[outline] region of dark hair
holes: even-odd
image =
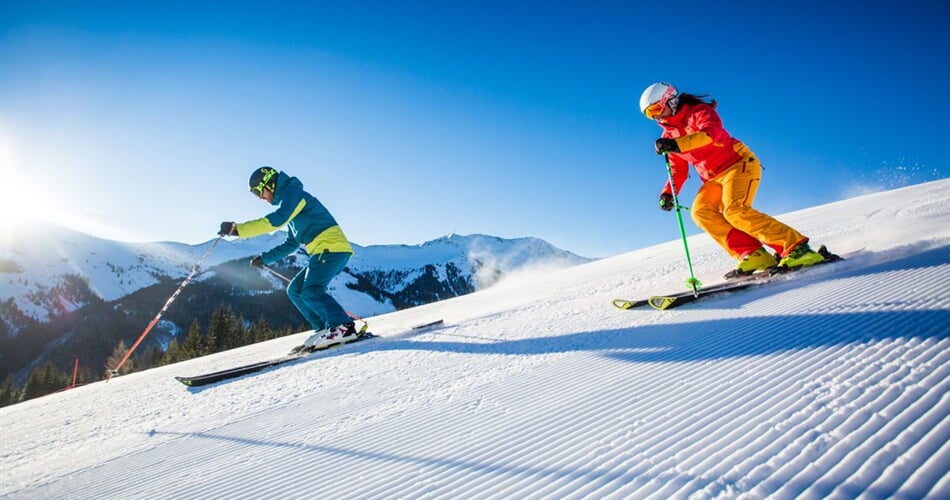
[[[701,94],[699,95],[687,93],[679,93],[678,100],[679,105],[693,105],[701,103],[709,105],[715,108],[718,103],[715,99],[709,99],[708,94]]]

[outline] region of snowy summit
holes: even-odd
[[[85,386],[0,409],[2,452],[0,495],[6,498],[582,498],[950,498],[950,194],[950,179],[852,199],[779,216],[832,250],[852,257],[742,291],[708,298],[668,311],[614,309],[610,301],[682,290],[688,272],[672,218],[669,243],[558,271],[511,276],[491,288],[458,298],[369,318],[370,329],[381,337],[315,354],[294,363],[198,389],[183,386],[174,379],[280,356],[308,336],[308,332]],[[734,264],[706,235],[688,239],[699,279],[709,285]],[[440,319],[443,326],[418,331],[412,326]]]

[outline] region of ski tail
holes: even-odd
[[[420,324],[412,327],[412,330],[418,330],[430,328],[435,326],[439,326],[444,324],[444,322],[441,318],[437,320],[426,323]]]
[[[299,359],[304,356],[298,355],[290,355],[282,357],[223,370],[206,374],[188,377],[184,376],[176,376],[175,379],[189,387],[198,387],[207,385],[257,372]]]
[[[614,306],[622,310],[624,310],[642,306],[647,304],[648,299],[637,300],[615,299],[611,302]]]

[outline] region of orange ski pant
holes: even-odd
[[[742,160],[701,185],[691,208],[691,214],[695,223],[736,259],[741,259],[764,245],[771,247],[781,257],[806,238],[793,228],[751,207],[761,179],[762,165],[747,147],[741,147]]]

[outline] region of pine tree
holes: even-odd
[[[14,404],[19,401],[19,391],[13,383],[11,379],[7,379],[0,388],[0,407]]]
[[[107,372],[115,369],[128,351],[128,348],[122,339],[114,349],[111,355],[107,359],[105,368]],[[130,357],[122,366],[118,368],[118,373],[120,375],[129,373],[132,369],[134,365],[134,360]]]
[[[137,371],[149,369],[161,365],[161,360],[164,354],[162,350],[159,346],[153,346],[141,352],[141,355],[136,356],[136,364],[135,364]]]
[[[51,361],[47,361],[43,366],[38,367],[31,371],[23,388],[22,400],[26,400],[45,395],[64,389],[67,385],[67,375],[58,369]]]
[[[80,368],[77,379],[77,386],[85,385],[97,380],[100,380],[100,378],[96,378],[89,367],[80,365]]]
[[[247,330],[247,334],[248,344],[258,343],[266,338],[268,327],[262,315],[257,321],[251,324]]]
[[[223,305],[212,313],[209,323],[208,331],[206,335],[206,340],[209,346],[209,352],[220,352],[240,345],[241,328],[237,321],[236,315],[231,307]]]
[[[173,338],[168,347],[164,355],[161,360],[161,365],[165,365],[172,364],[178,362],[182,360],[182,351],[179,344],[177,338]]]
[[[224,317],[225,337],[222,346],[224,350],[240,347],[243,330],[232,307],[228,306],[224,313]]]
[[[208,327],[205,336],[206,353],[209,354],[222,350],[220,347],[222,340],[222,336],[225,331],[223,313],[223,305],[211,313],[208,323]]]
[[[253,343],[253,341],[250,333],[250,329],[242,313],[237,317],[236,324],[237,329],[238,327],[238,332],[237,336],[239,340],[237,347],[249,345]]]
[[[207,353],[206,350],[207,349],[205,339],[202,338],[200,330],[200,325],[196,319],[194,319],[190,327],[187,335],[181,346],[181,351],[182,359],[190,359],[201,356]]]

